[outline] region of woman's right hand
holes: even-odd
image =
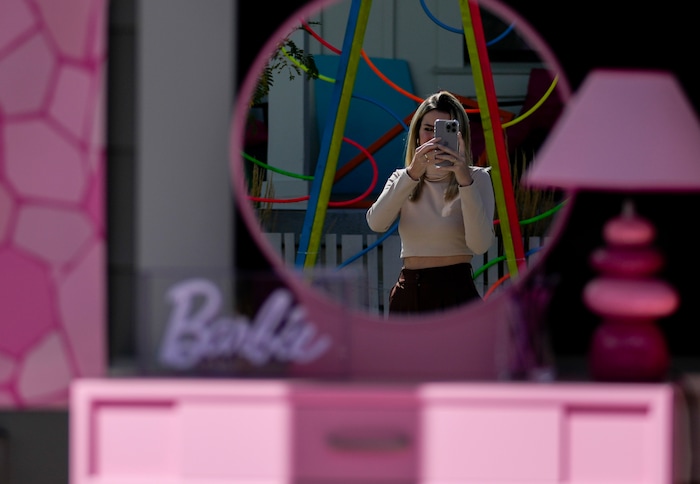
[[[407,172],[410,177],[415,180],[419,180],[425,173],[428,165],[435,162],[435,150],[438,145],[439,138],[433,138],[428,141],[416,149],[410,164],[407,168]]]

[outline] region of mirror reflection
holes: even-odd
[[[259,74],[256,92],[251,96],[242,160],[250,206],[258,218],[259,226],[282,263],[346,304],[388,317],[391,291],[403,269],[420,269],[465,264],[475,296],[456,299],[460,304],[483,299],[508,286],[512,274],[521,275],[539,250],[562,201],[559,193],[521,188],[518,181],[528,164],[536,161],[536,153],[560,113],[564,97],[556,88],[559,76],[513,20],[485,2],[465,16],[468,28],[465,33],[460,2],[395,2],[388,0],[319,2],[319,9],[288,32],[268,59],[265,70]],[[446,214],[463,225],[450,233],[463,235],[458,243],[434,245],[435,240],[445,240],[430,223],[413,222],[413,232],[421,233],[419,246],[429,249],[415,258],[402,258],[401,217],[386,215],[381,224],[369,225],[367,214],[391,178],[402,172],[410,185],[427,177],[444,178],[445,184],[424,199],[433,201],[432,212]],[[458,102],[467,116],[457,151],[438,147],[433,131],[435,118],[459,119],[460,112],[442,105],[423,114],[415,122],[427,135],[408,136],[417,110],[426,97],[443,90]],[[480,217],[488,217],[493,237],[482,236],[478,244],[466,241]],[[456,165],[436,170],[434,163],[447,160]],[[464,278],[462,274],[441,274],[437,280]],[[442,196],[450,183],[457,195]],[[403,203],[393,204],[398,216]],[[418,164],[427,161],[430,169]]]

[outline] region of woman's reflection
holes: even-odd
[[[335,95],[341,51],[336,27],[347,22],[346,2],[337,2],[340,8],[327,8],[286,30],[291,32],[270,55],[257,82],[262,83],[269,68],[281,80],[266,90],[251,91],[250,121],[262,121],[259,126],[249,123],[245,138],[244,161],[247,197],[263,238],[260,245],[270,249],[274,267],[278,261],[287,268],[310,268],[304,281],[333,272],[348,276],[358,308],[379,314],[441,310],[487,297],[507,285],[512,258],[506,258],[508,242],[523,240],[525,254],[521,260],[540,249],[551,218],[544,216],[557,202],[518,185],[519,173],[533,159],[541,140],[548,133],[562,103],[555,89],[558,73],[545,54],[533,51],[539,61],[533,66],[514,63],[498,76],[515,86],[498,111],[507,145],[511,177],[504,177],[507,189],[496,172],[478,168],[489,166],[483,122],[473,99],[460,93],[469,89],[473,75],[467,65],[460,69],[436,74],[422,61],[439,42],[455,46],[442,52],[461,66],[463,34],[455,31],[455,40],[436,34],[404,58],[363,56],[360,60],[342,136],[334,135],[334,146],[341,145],[330,200],[312,204],[310,194],[320,194],[313,184],[318,165],[330,159],[325,137],[338,117],[328,113],[336,107]],[[420,126],[411,134],[408,126],[423,98],[412,93],[423,91],[421,85],[437,85],[453,94],[459,109],[473,117],[469,120],[445,108],[442,117],[461,120],[462,150],[441,152],[461,158],[463,165],[423,173],[415,163],[409,171],[414,152],[433,137],[430,122],[428,137],[419,140]],[[437,275],[448,287],[435,289],[440,297],[397,296],[411,270],[425,270],[448,266],[462,275]],[[528,29],[512,29],[514,18],[501,18],[497,8],[492,16],[501,19],[488,38],[488,45],[500,41],[505,30],[526,42]],[[497,201],[502,190],[513,195],[513,207],[519,211],[503,224],[493,218],[495,193]],[[442,29],[408,4],[400,4],[407,24],[442,33]],[[381,41],[370,27],[389,14],[382,9],[373,9],[363,46],[381,54]],[[430,217],[418,218],[415,240],[408,225],[397,232],[398,223],[406,224],[406,210],[420,211],[433,198],[436,204]],[[417,181],[409,181],[402,196],[408,201],[410,184],[421,186],[412,202],[389,198],[400,186],[394,176],[404,169]],[[481,198],[481,214],[466,209],[463,191]],[[463,224],[446,228],[453,230],[451,238],[436,234],[431,225],[449,221]],[[450,179],[453,193],[432,195],[430,189]],[[410,240],[434,242],[436,238],[442,242],[430,252]],[[348,300],[312,282],[312,286],[348,305]],[[482,174],[489,183],[460,188]],[[522,238],[507,231],[519,222]],[[404,39],[404,28],[392,32],[399,39]],[[371,209],[366,222],[365,213],[374,201],[377,205]],[[464,275],[466,287],[455,282]],[[388,179],[384,192],[377,189]],[[317,70],[312,75],[310,59]],[[488,194],[478,192],[488,185]],[[446,8],[459,9],[457,2]],[[442,214],[443,205],[452,212]],[[447,242],[453,250],[442,250]],[[388,211],[378,208],[389,203]],[[443,182],[433,179],[447,175]],[[485,13],[490,3],[484,0]]]
[[[440,91],[426,98],[417,109],[411,121],[405,147],[405,168],[397,169],[391,174],[378,198],[367,211],[366,216],[370,228],[377,232],[386,232],[398,220],[398,230],[401,241],[402,269],[390,294],[389,314],[416,313],[449,309],[481,297],[473,281],[473,271],[470,263],[474,255],[486,253],[495,241],[494,222],[495,200],[489,169],[473,165],[469,122],[466,111],[460,101],[448,91]],[[458,120],[458,147],[453,149],[443,144],[446,134],[435,133],[436,121],[440,120]]]

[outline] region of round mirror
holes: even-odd
[[[369,321],[384,320],[388,313],[388,296],[402,266],[400,237],[395,227],[383,233],[373,233],[364,216],[393,171],[404,166],[404,143],[412,115],[425,97],[441,89],[456,94],[469,114],[473,164],[490,168],[496,207],[494,221],[496,240],[490,250],[473,258],[474,280],[483,301],[508,288],[514,273],[521,277],[530,264],[529,257],[541,248],[561,201],[557,194],[521,188],[517,180],[528,164],[536,161],[536,153],[569,96],[569,86],[553,54],[526,22],[504,4],[493,0],[472,2],[464,13],[460,9],[465,2],[419,2],[320,0],[307,3],[275,33],[260,52],[240,89],[233,125],[231,159],[236,200],[251,235],[284,279],[312,301],[311,307],[331,311],[354,311]],[[479,302],[434,317],[439,319],[487,305]]]

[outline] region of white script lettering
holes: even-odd
[[[190,369],[206,358],[229,357],[237,354],[256,365],[264,365],[274,358],[280,361],[309,362],[315,360],[331,346],[331,338],[326,335],[318,336],[315,325],[308,321],[303,307],[293,304],[292,294],[286,289],[278,289],[271,293],[258,311],[252,323],[246,316],[232,317],[218,316],[222,305],[222,296],[216,285],[206,279],[191,279],[177,284],[170,289],[166,296],[173,306],[159,352],[161,364],[179,369]]]

